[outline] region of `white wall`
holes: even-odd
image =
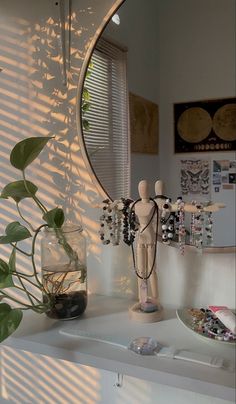
[[[232,404],[232,402],[217,398],[207,396],[193,392],[142,380],[132,377],[124,375],[122,382],[122,387],[117,387],[118,378],[116,373],[111,372],[73,363],[67,361],[44,356],[10,348],[3,348],[2,357],[3,357],[2,398],[0,396],[0,403],[37,404],[108,404],[112,403],[117,404],[168,404],[172,403],[179,404]]]
[[[225,98],[236,96],[236,86],[235,81],[236,73],[235,10],[235,0],[180,0],[176,1],[168,0],[159,2],[160,48],[160,176],[166,184],[166,193],[174,198],[181,194],[180,183],[180,160],[187,158],[209,159],[210,161],[224,159],[235,160],[236,152],[210,153],[174,154],[174,135],[173,104],[181,102]],[[235,245],[235,206],[236,188],[215,194],[213,185],[208,199],[218,202],[223,202],[228,206],[225,210],[215,215],[214,239],[215,245]]]

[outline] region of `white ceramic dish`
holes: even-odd
[[[176,310],[176,314],[179,321],[189,330],[197,336],[204,340],[208,342],[212,342],[224,344],[229,345],[235,345],[236,341],[236,340],[223,341],[212,338],[205,334],[199,331],[194,330],[192,324],[192,318],[190,314],[188,312],[189,309],[187,308],[183,309],[180,309]]]

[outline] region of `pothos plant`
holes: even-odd
[[[6,199],[10,198],[15,202],[20,221],[15,221],[8,224],[5,230],[5,234],[0,237],[0,244],[7,244],[12,247],[8,262],[0,258],[0,343],[4,340],[16,330],[22,319],[24,311],[30,309],[37,313],[45,313],[53,306],[53,300],[51,294],[44,286],[37,271],[35,260],[35,249],[37,237],[41,229],[45,227],[53,228],[60,243],[64,249],[70,261],[77,267],[79,266],[77,253],[73,250],[66,240],[62,230],[62,226],[65,219],[63,210],[58,207],[48,210],[37,195],[38,187],[26,178],[26,169],[38,156],[47,143],[53,137],[31,137],[17,143],[11,152],[10,157],[11,165],[20,171],[22,175],[22,179],[8,184],[2,189],[0,197]],[[35,230],[31,223],[22,215],[21,204],[25,198],[30,198],[35,205],[41,212],[43,223]],[[22,254],[30,260],[32,265],[32,270],[30,274],[21,272],[17,269],[16,258],[17,253]],[[31,246],[30,251],[23,250],[19,244],[22,240],[31,239]],[[13,288],[25,296],[27,300],[10,295],[8,288]],[[32,285],[41,292],[42,298],[40,299],[32,293]],[[12,302],[13,307],[8,303]],[[7,299],[7,304],[4,299]]]

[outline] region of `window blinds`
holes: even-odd
[[[83,131],[85,140],[86,148],[94,171],[98,179],[108,194],[113,199],[130,196],[130,153],[129,146],[130,142],[129,129],[129,115],[126,64],[126,52],[122,50],[118,47],[103,39],[100,39],[91,58],[92,65],[91,70],[91,74],[86,78],[84,86],[88,90],[90,97],[90,107],[85,115],[86,119],[89,123],[89,129]]]

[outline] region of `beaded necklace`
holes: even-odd
[[[123,242],[129,246],[133,244],[135,237],[135,236],[137,229],[136,217],[135,213],[130,207],[130,206],[134,201],[130,199],[128,199],[122,198],[123,206],[122,212],[123,214]]]
[[[103,209],[103,213],[100,217],[100,230],[99,232],[101,241],[105,245],[112,243],[113,246],[119,245],[120,241],[122,212],[119,208],[120,200],[115,200],[117,201],[112,202],[108,199],[102,202],[104,203]]]
[[[155,265],[156,258],[156,254],[158,235],[158,210],[159,210],[158,206],[156,202],[153,198],[149,198],[154,204],[154,209],[151,217],[149,221],[145,227],[139,232],[142,233],[143,233],[151,223],[156,213],[156,230],[155,234],[154,251],[154,256],[152,266],[150,271],[148,275],[146,276],[141,276],[138,271],[136,267],[136,263],[134,250],[133,243],[131,244],[132,252],[133,263],[135,272],[138,278],[143,280],[146,281],[149,279],[153,272]],[[131,211],[135,209],[134,208],[137,202],[138,202],[142,199],[139,199],[135,201],[135,202],[132,206]]]

